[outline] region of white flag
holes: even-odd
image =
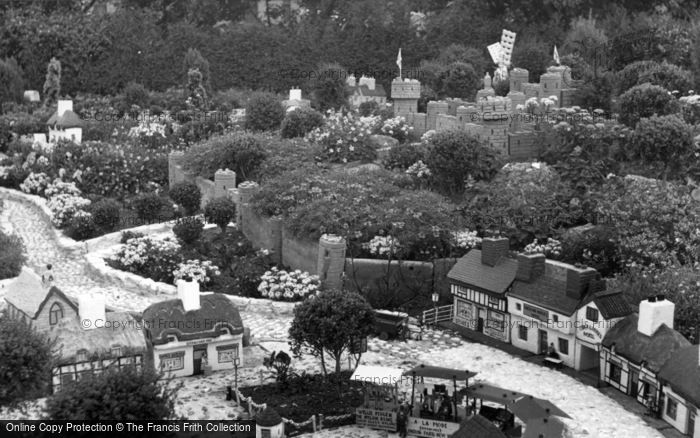
[[[553,57],[554,61],[558,64],[556,65],[560,65],[560,59],[556,45],[554,46]]]
[[[401,68],[402,70],[402,61],[401,48],[399,48],[398,55],[396,61],[396,63],[400,70]]]

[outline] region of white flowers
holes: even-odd
[[[139,120],[139,124],[136,126],[131,128],[128,133],[128,137],[142,137],[140,136],[152,137],[155,135],[165,138],[166,137],[165,130],[166,126],[162,124],[150,122],[144,118]]]
[[[419,160],[408,168],[406,171],[407,174],[417,176],[415,177],[422,178],[429,177],[431,174],[431,172],[427,165],[421,160]]]
[[[193,260],[188,260],[184,263],[180,263],[177,269],[173,271],[175,281],[182,279],[190,281],[196,281],[200,284],[206,284],[211,280],[210,276],[216,276],[220,275],[220,271],[217,266],[213,265],[211,261],[202,261],[195,259]]]
[[[551,256],[561,256],[562,247],[561,242],[555,239],[548,238],[545,244],[539,244],[536,240],[529,244],[523,249],[526,254],[543,254],[548,257]]]
[[[413,129],[413,127],[408,125],[404,117],[399,116],[385,120],[380,130],[382,134],[391,136],[401,141],[407,138],[409,134]]]
[[[476,231],[463,230],[465,231],[452,232],[452,236],[455,246],[464,249],[470,249],[475,247],[481,243],[482,239],[478,237]]]
[[[300,270],[296,270],[290,272],[273,267],[270,271],[266,271],[261,277],[261,282],[258,287],[258,290],[262,296],[272,299],[289,301],[302,299],[308,296],[316,293],[319,289],[319,277]]]
[[[81,192],[73,182],[63,182],[61,178],[56,178],[52,183],[47,186],[44,192],[45,197],[50,198],[56,195],[62,194],[66,194],[74,196],[78,196],[81,195]]]
[[[49,177],[44,173],[34,173],[32,172],[24,181],[20,186],[21,190],[26,193],[40,195],[40,196],[44,195],[44,192],[50,183]]]
[[[65,193],[61,193],[51,197],[48,202],[47,206],[53,212],[52,222],[56,227],[61,228],[67,226],[70,221],[79,211],[84,209],[91,204],[90,200],[74,195]]]
[[[141,237],[129,239],[126,243],[115,255],[114,259],[122,266],[126,267],[131,272],[135,272],[146,263],[152,260],[154,254],[172,254],[176,253],[180,250],[180,246],[178,242],[169,238],[157,239],[150,236]]]
[[[383,256],[396,255],[401,248],[400,241],[392,236],[375,236],[368,242],[363,244],[362,247],[374,255]]]

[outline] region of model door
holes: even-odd
[[[635,370],[631,370],[630,372],[629,383],[629,392],[630,396],[635,398],[638,396],[639,378],[639,372]]]
[[[539,330],[539,354],[547,354],[548,346],[548,341],[547,332],[544,330]]]
[[[696,417],[696,412],[691,411],[689,412],[688,423],[688,430],[687,434],[691,436],[694,436]]]
[[[206,349],[195,349],[193,352],[193,375],[197,375],[202,374],[202,359],[203,357],[206,353]]]
[[[485,309],[479,309],[478,312],[477,331],[479,332],[483,332],[484,324],[486,317],[486,313]]]

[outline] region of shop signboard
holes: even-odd
[[[442,421],[429,419],[425,419],[414,417],[409,417],[407,424],[407,433],[410,435],[427,438],[450,438],[459,428],[459,423]]]
[[[356,424],[359,426],[373,429],[384,430],[395,432],[397,429],[397,413],[387,410],[382,410],[362,408],[358,408],[356,411]]]

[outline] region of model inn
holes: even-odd
[[[146,309],[143,314],[144,326],[155,369],[164,371],[168,376],[188,376],[200,374],[206,369],[215,370],[231,369],[241,365],[244,329],[238,310],[224,294],[214,293],[200,293],[199,283],[179,280],[177,284],[178,298],[153,304]]]

